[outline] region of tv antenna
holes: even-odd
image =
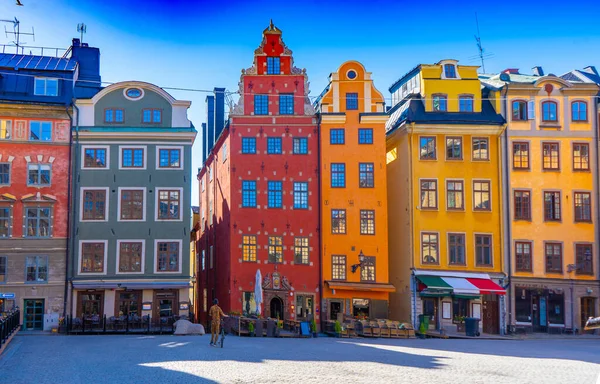
[[[488,58],[494,57],[493,53],[485,53],[485,51],[482,45],[481,41],[481,37],[480,33],[477,13],[475,13],[476,20],[477,34],[475,37],[476,42],[478,50],[478,55],[471,57],[471,59],[480,59],[483,72],[484,74],[485,72],[485,65],[484,60]]]
[[[17,48],[17,54],[19,48],[23,49],[23,46],[20,40],[20,36],[32,36],[34,42],[35,40],[35,34],[32,26],[32,33],[26,32],[20,32],[20,22],[15,16],[14,20],[0,20],[0,22],[8,23],[9,24],[13,24],[13,31],[7,30],[5,25],[5,33],[6,37],[12,36],[15,38],[12,42]]]
[[[83,23],[79,23],[77,26],[77,32],[79,32],[81,37],[80,40],[83,44],[83,36],[87,31],[87,26]]]

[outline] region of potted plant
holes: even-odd
[[[315,319],[314,318],[311,322],[311,331],[313,335],[314,338],[318,337],[317,336],[317,327]]]
[[[283,321],[279,320],[279,317],[277,317],[275,331],[275,337],[279,337],[280,333],[280,331],[283,327]]]
[[[254,337],[255,335],[255,330],[254,323],[250,321],[248,325],[248,328],[250,337]]]
[[[457,332],[464,332],[465,330],[465,323],[464,325],[465,317],[463,316],[455,316],[454,319],[454,323],[456,323],[457,328]]]
[[[334,330],[337,338],[339,338],[342,330],[342,327],[339,321],[336,320],[334,326]]]

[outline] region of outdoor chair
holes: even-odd
[[[378,320],[377,322],[379,326],[380,330],[380,333],[381,337],[388,338],[390,338],[391,337],[390,330],[387,325],[385,320]]]
[[[373,337],[373,332],[371,326],[368,321],[365,320],[361,320],[360,322],[362,326],[363,330],[363,336],[368,337]]]
[[[373,337],[381,337],[381,330],[378,323],[375,321],[371,321],[370,324],[372,332]]]
[[[393,338],[397,338],[399,337],[399,333],[398,326],[395,321],[388,321],[387,324],[388,328],[390,332],[390,337]]]
[[[348,323],[346,327],[347,327],[348,337],[357,337],[357,334],[354,322],[349,322],[351,323]]]
[[[345,323],[341,323],[341,329],[340,336],[343,337],[349,337],[349,330],[348,328],[349,324]]]

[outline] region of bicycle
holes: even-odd
[[[219,343],[221,348],[223,348],[225,336],[224,326],[224,322],[225,321],[221,320],[220,331],[220,340],[218,341]]]

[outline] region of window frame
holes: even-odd
[[[80,187],[80,202],[79,206],[80,212],[79,217],[79,221],[84,222],[107,222],[109,213],[109,187]],[[104,211],[102,219],[94,218],[86,218],[85,211],[85,194],[89,191],[93,191],[97,192],[100,191],[104,192]],[[96,211],[95,206],[93,211]]]
[[[257,150],[256,146],[257,144],[256,137],[251,137],[245,136],[241,138],[241,154],[256,154]],[[252,145],[249,144],[252,143]]]
[[[116,265],[115,274],[119,275],[123,275],[125,274],[129,275],[134,274],[145,274],[145,239],[117,239],[116,248]],[[121,250],[122,244],[141,244],[140,259],[140,271],[135,272],[129,271],[124,272],[120,271],[121,263]]]
[[[459,95],[459,112],[464,113],[474,113],[474,102],[475,100],[474,95]],[[470,110],[463,109],[463,101],[470,101]]]
[[[81,159],[84,161],[81,161],[80,168],[82,170],[110,170],[110,146],[83,145],[81,151]],[[97,165],[97,160],[98,156],[97,155],[99,150],[104,150],[104,160],[105,162],[104,167],[94,166],[86,166],[86,153],[89,149],[94,151],[94,159]]]
[[[362,282],[371,283],[375,283],[377,278],[376,269],[376,256],[364,256],[363,262],[361,263],[360,280]],[[372,270],[372,278],[369,278],[371,274]]]
[[[241,208],[257,208],[257,184],[256,180],[242,180],[242,186],[241,190],[242,194],[242,201]],[[250,186],[251,184],[255,188],[245,188],[246,185]],[[246,202],[246,195],[249,200],[248,205]],[[253,192],[253,197],[249,195]],[[253,206],[252,204],[253,201]]]
[[[294,95],[293,93],[280,93],[279,96],[279,114],[282,115],[294,115],[295,110]]]
[[[266,59],[266,74],[269,75],[280,75],[281,73],[281,61],[279,56],[267,56]]]
[[[7,214],[6,218],[0,216],[0,224],[4,221],[6,221],[6,236],[0,236],[0,239],[8,239],[12,238],[13,221],[14,219],[13,212],[13,208],[12,204],[4,204],[4,203],[0,205],[0,210],[7,210]],[[0,228],[3,228],[1,224]]]
[[[419,206],[421,210],[437,210],[439,205],[438,204],[438,179],[419,179]],[[434,192],[434,207],[429,204],[426,206],[423,205],[423,194],[424,190],[427,193]],[[428,189],[423,189],[423,183],[434,183],[435,187],[434,189],[426,188]],[[428,198],[428,201],[432,200]]]
[[[494,263],[493,252],[493,234],[488,234],[474,233],[474,245],[475,253],[474,251],[475,261],[475,267],[493,268]],[[480,263],[479,254],[479,250],[483,251],[485,248],[489,249],[489,263],[484,263],[483,256],[483,252],[481,255],[482,259]],[[485,239],[489,239],[489,243],[487,244],[482,243],[478,243],[478,238]]]
[[[108,240],[79,240],[78,257],[78,264],[77,275],[106,275],[107,273]],[[103,267],[101,272],[96,271],[92,271],[88,272],[82,270],[83,266],[84,252],[84,244],[103,244],[103,258],[102,267]]]
[[[0,187],[7,187],[11,186],[12,177],[12,162],[0,162],[0,168],[2,168],[5,166],[9,167],[8,168],[8,172],[4,173],[5,172],[0,173],[0,183]],[[2,177],[1,175],[5,175],[6,174],[8,179],[9,180],[5,183],[2,182]]]
[[[55,78],[50,78],[46,77],[36,76],[34,79],[34,96],[39,96],[58,97],[60,92],[59,85],[59,79]],[[49,94],[47,93],[48,89],[48,82],[52,82],[56,83],[56,94]],[[39,93],[38,90],[37,85],[38,81],[43,81],[44,83],[44,89],[43,93]]]
[[[543,190],[543,212],[544,222],[561,222],[563,214],[562,201],[562,192],[558,190]],[[551,204],[551,212],[548,209],[546,198],[547,195],[554,195],[554,200]],[[558,195],[558,200],[556,199],[556,195]],[[552,213],[551,218],[549,214]]]
[[[53,125],[54,127],[53,121],[43,120],[29,120],[29,135],[27,141],[34,142],[53,142]],[[33,124],[39,124],[39,134],[38,139],[32,139],[33,129]],[[50,135],[48,139],[47,136],[44,136],[44,125],[49,125],[50,126],[49,131]]]
[[[446,209],[452,211],[465,211],[465,191],[464,184],[465,186],[464,180],[460,179],[446,179]],[[450,197],[451,193],[455,194],[459,192],[461,197],[461,207],[450,207]],[[449,189],[450,183],[457,184],[461,184],[461,189],[458,191],[455,189],[451,190]]]
[[[184,170],[185,156],[184,146],[165,146],[161,145],[156,147],[156,165],[155,169],[161,171],[165,170],[171,171]],[[168,151],[169,164],[172,162],[172,153],[179,153],[179,166],[172,166],[170,165],[165,166],[161,166],[161,151]]]
[[[154,274],[178,274],[182,273],[182,262],[183,264],[182,256],[183,252],[182,245],[182,239],[154,239]],[[159,251],[160,253],[159,244],[163,243],[178,243],[178,270],[174,271],[174,270],[163,271],[159,270]]]
[[[531,167],[530,144],[529,142],[517,141],[512,141],[512,170],[530,170]],[[524,157],[528,163],[526,167],[522,166]],[[519,146],[519,155],[516,154],[515,147],[516,145]],[[516,162],[516,157],[518,156],[520,166],[515,166]],[[523,156],[523,145],[526,150]]]
[[[52,204],[45,204],[41,205],[35,204],[30,204],[26,203],[23,207],[23,238],[52,238],[53,234],[54,208]],[[40,210],[45,210],[43,209],[48,209],[48,234],[44,236],[40,235],[40,222],[42,221],[42,217],[39,214]],[[29,209],[33,210],[37,210],[37,216],[31,218],[36,221],[36,226],[35,235],[29,235]]]
[[[346,106],[346,110],[359,110],[359,96],[358,92],[346,92],[345,96]]]
[[[309,153],[308,146],[308,137],[293,137],[293,142],[292,140],[293,148],[293,154],[298,155],[306,155]]]
[[[13,127],[13,119],[1,118],[0,121],[0,141],[10,141],[12,137]]]
[[[448,261],[448,265],[453,266],[465,266],[467,258],[466,245],[466,233],[447,232]],[[459,247],[461,244],[463,253],[462,256],[462,262],[458,261],[452,261],[452,251],[454,248],[455,254]],[[452,241],[451,238],[452,236],[457,237],[462,239],[462,245],[460,242]]]
[[[359,188],[374,188],[375,183],[374,172],[374,163],[370,162],[365,163],[359,163]],[[365,170],[362,169],[363,166],[365,166]],[[371,168],[370,170],[368,169],[369,165]],[[363,181],[363,175],[365,179]],[[365,181],[365,183],[362,182]]]
[[[147,195],[147,187],[118,187],[118,196],[117,219],[118,222],[146,222],[146,213],[148,196]],[[143,195],[142,208],[142,219],[122,219],[124,205],[122,199],[122,195],[123,191],[142,191]]]
[[[579,142],[572,142],[572,168],[574,172],[585,172],[590,171],[590,147],[589,143]],[[581,149],[586,147],[587,151],[587,166],[583,168],[584,162],[583,160],[585,157],[581,155]],[[576,154],[576,147],[579,147],[579,156],[576,157],[575,152]],[[580,168],[577,168],[577,164],[579,164]],[[577,157],[579,160],[578,162],[576,161]]]
[[[244,234],[242,237],[242,262],[251,263],[257,263],[258,258],[257,237],[256,235],[248,235]]]
[[[49,260],[48,262],[49,257],[46,255],[25,255],[25,276],[24,283],[27,284],[48,283],[49,265]],[[29,280],[29,273],[28,268],[30,267],[28,264],[31,259],[35,260],[34,265],[35,263],[35,276],[33,280]],[[41,280],[39,279],[40,271],[40,266],[44,263],[40,263],[40,260],[44,260],[45,262],[45,279]]]
[[[439,232],[431,232],[425,231],[420,234],[420,265],[440,265]],[[431,262],[425,261],[425,252],[424,247],[427,243],[431,248],[431,245],[435,245],[436,256],[435,257],[435,261]],[[431,236],[435,236],[435,242],[431,242]],[[426,242],[424,236],[430,236]],[[428,256],[431,257],[431,252],[429,252]]]
[[[528,101],[520,99],[516,99],[511,101],[511,121],[527,121],[529,120],[528,111]],[[521,117],[520,114],[516,119],[515,116],[515,104],[518,104],[518,112],[523,112]]]
[[[358,144],[361,145],[370,145],[374,143],[374,132],[373,128],[359,128],[358,131]]]
[[[184,195],[183,188],[173,187],[155,187],[155,221],[163,221],[167,222],[182,221],[183,217],[182,211]],[[178,192],[178,218],[165,218],[160,216],[160,204],[161,200],[160,196],[160,192]],[[170,197],[166,200],[171,202]]]
[[[446,160],[449,161],[462,161],[463,159],[463,154],[464,150],[463,143],[463,138],[460,136],[446,136],[445,138],[446,150]],[[452,148],[454,151],[454,147],[457,140],[458,140],[460,154],[458,158],[453,157],[449,157],[448,148],[449,150],[448,141],[451,140],[452,142]]]
[[[294,237],[294,265],[310,265],[310,248],[309,237]],[[301,252],[300,257],[300,262],[298,262],[299,258],[298,257],[298,248]]]
[[[479,179],[474,179],[472,183],[473,193],[473,211],[480,212],[488,212],[492,211],[492,187],[491,180]],[[485,193],[485,190],[476,190],[476,183],[488,184],[487,195],[488,193],[488,202],[489,208],[477,208],[476,203],[476,197],[477,193]]]
[[[576,123],[584,123],[588,122],[588,105],[587,101],[581,100],[575,100],[571,102],[571,122]],[[577,119],[574,119],[575,115],[575,108],[574,110],[575,105],[584,105],[585,107],[585,118],[581,120],[581,109],[577,109]]]
[[[27,186],[30,187],[40,188],[44,187],[48,187],[52,186],[52,163],[35,163],[31,162],[27,164]],[[41,183],[41,176],[42,166],[49,168],[49,179],[48,183]],[[37,167],[37,183],[30,183],[30,173],[33,169],[30,167]]]
[[[332,128],[329,130],[330,136],[329,144],[332,145],[344,145],[345,143],[345,129],[343,128]],[[341,141],[338,140],[341,138]]]
[[[332,267],[332,272],[331,279],[335,281],[347,281],[347,259],[346,255],[331,255]],[[344,277],[339,277],[341,274]],[[338,273],[336,274],[336,267]],[[336,279],[337,274],[338,277]]]
[[[458,78],[456,65],[454,64],[448,63],[443,64],[444,79],[456,79]],[[450,69],[451,68],[450,72],[448,69]]]
[[[142,109],[141,118],[141,123],[144,124],[162,124],[163,122],[163,109],[159,108],[144,108]],[[145,113],[146,111],[150,111],[150,121],[145,121]],[[159,112],[160,121],[155,121],[155,112]]]
[[[267,180],[267,208],[273,209],[283,208],[283,182],[280,180]]]
[[[533,242],[531,241],[519,240],[521,241],[515,241],[515,246],[514,250],[515,256],[515,272],[526,272],[530,273],[533,272]],[[528,264],[529,268],[527,269],[522,267],[524,263],[523,260],[526,260],[523,258],[528,258]],[[526,244],[529,248],[529,252],[527,253],[524,252]],[[522,246],[523,251],[519,252],[518,248],[520,244]],[[521,257],[521,262],[518,261]],[[521,265],[521,268],[518,266]]]
[[[364,210],[360,209],[360,235],[366,235],[371,236],[376,235],[375,210]]]
[[[576,268],[575,271],[576,275],[583,275],[594,276],[594,248],[593,243],[575,243],[575,262],[576,266],[580,266],[582,264],[589,265],[589,270],[586,268],[583,272],[579,272],[583,269],[581,268]],[[579,253],[579,249],[584,247],[590,249],[590,259],[581,261],[580,258],[581,254]]]
[[[293,200],[294,198],[293,209],[296,210],[302,210],[309,209],[309,182],[299,182],[293,181]],[[301,186],[305,186],[305,190],[302,190]],[[298,200],[300,203],[299,205],[297,204]],[[303,204],[304,201],[307,204]]]
[[[543,122],[553,123],[557,123],[559,120],[558,102],[551,100],[545,100],[541,102],[541,109],[542,113],[541,120]],[[551,105],[554,105],[555,114],[555,118],[553,119],[550,118],[551,110]],[[546,116],[546,112],[545,107],[549,105],[548,115],[549,115],[547,120]]]
[[[330,188],[346,188],[346,163],[330,163]],[[341,166],[341,170],[337,168]],[[334,171],[334,167],[336,168]]]
[[[474,161],[489,161],[490,159],[490,144],[489,137],[472,137],[471,148],[471,160]],[[485,158],[481,157],[476,157],[475,154],[476,153],[475,146],[475,140],[485,141],[486,145],[486,156]],[[480,147],[476,150],[480,153],[479,154],[483,153]]]
[[[147,147],[143,146],[129,145],[131,146],[124,145],[126,146],[119,146],[119,170],[146,170],[147,166]],[[142,151],[142,165],[135,165],[135,158],[136,151],[140,150]],[[125,157],[125,151],[131,151],[131,165],[124,165]]]
[[[560,142],[550,142],[546,141],[541,143],[542,155],[542,171],[561,171],[560,146]],[[549,158],[550,167],[546,167],[546,149],[547,145],[551,152]],[[553,159],[554,158],[553,153],[553,148],[556,148],[556,167],[552,167]]]
[[[124,113],[125,115],[125,113],[124,109],[120,108],[116,108],[112,107],[113,108],[106,108],[105,107],[103,116],[104,118],[104,123],[107,124],[123,124],[125,120]],[[112,119],[109,121],[107,118],[107,113],[110,111],[112,114]],[[121,112],[121,119],[119,122],[117,119],[117,112]]]
[[[447,94],[440,93],[436,93],[431,95],[432,105],[432,112],[448,112],[448,98]],[[435,106],[436,102],[436,98],[438,101],[438,108],[437,110]],[[443,109],[440,107],[444,107]]]
[[[254,94],[253,103],[254,103],[253,108],[254,109],[253,114],[257,116],[268,116],[269,114],[269,99],[268,94]]]
[[[523,221],[532,221],[532,203],[531,194],[532,196],[531,190],[527,189],[513,189],[513,220],[518,221],[516,220]],[[523,199],[523,194],[526,194],[528,199],[527,204],[526,211],[523,206],[523,201],[521,201],[521,209],[517,209],[517,195],[518,193],[522,194],[521,199]]]
[[[419,136],[419,160],[426,161],[433,161],[437,160],[437,137],[435,136]],[[426,139],[426,146],[429,146],[429,142],[433,142],[433,152],[432,156],[434,157],[430,157],[429,153],[427,153],[424,157],[422,152],[423,148],[422,141]]]
[[[331,214],[330,212],[331,220],[331,234],[347,234],[347,220],[346,209],[331,209]],[[334,220],[339,220],[341,224],[342,222],[343,224],[343,232],[340,230],[337,231],[333,228],[338,228],[342,225],[334,226]]]
[[[592,213],[593,215],[592,204],[592,196],[591,192],[583,191],[573,191],[573,202],[574,212],[573,216],[574,218],[574,222],[579,223],[593,223]],[[580,208],[578,208],[578,197],[581,196],[588,196],[588,204],[582,204]],[[579,209],[584,208],[584,210],[587,205],[587,210],[589,217],[589,219],[582,218],[578,213],[578,209]]]
[[[563,265],[564,257],[563,242],[545,241],[544,244],[544,257],[545,271],[546,273],[561,274],[563,273]],[[548,260],[548,246],[554,247],[558,246],[560,251],[559,258],[559,268],[555,268],[549,269]],[[555,257],[554,252],[554,248],[552,257]]]
[[[284,253],[283,236],[268,236],[268,246],[267,250],[268,258],[268,264],[283,264],[284,260]],[[274,255],[274,257],[271,256]]]
[[[8,271],[8,257],[6,256],[0,256],[0,285],[5,284],[7,283]]]
[[[271,137],[267,137],[267,154],[272,155],[279,155],[283,154],[283,146],[282,137],[269,136]],[[279,144],[277,145],[274,144],[278,142]]]

